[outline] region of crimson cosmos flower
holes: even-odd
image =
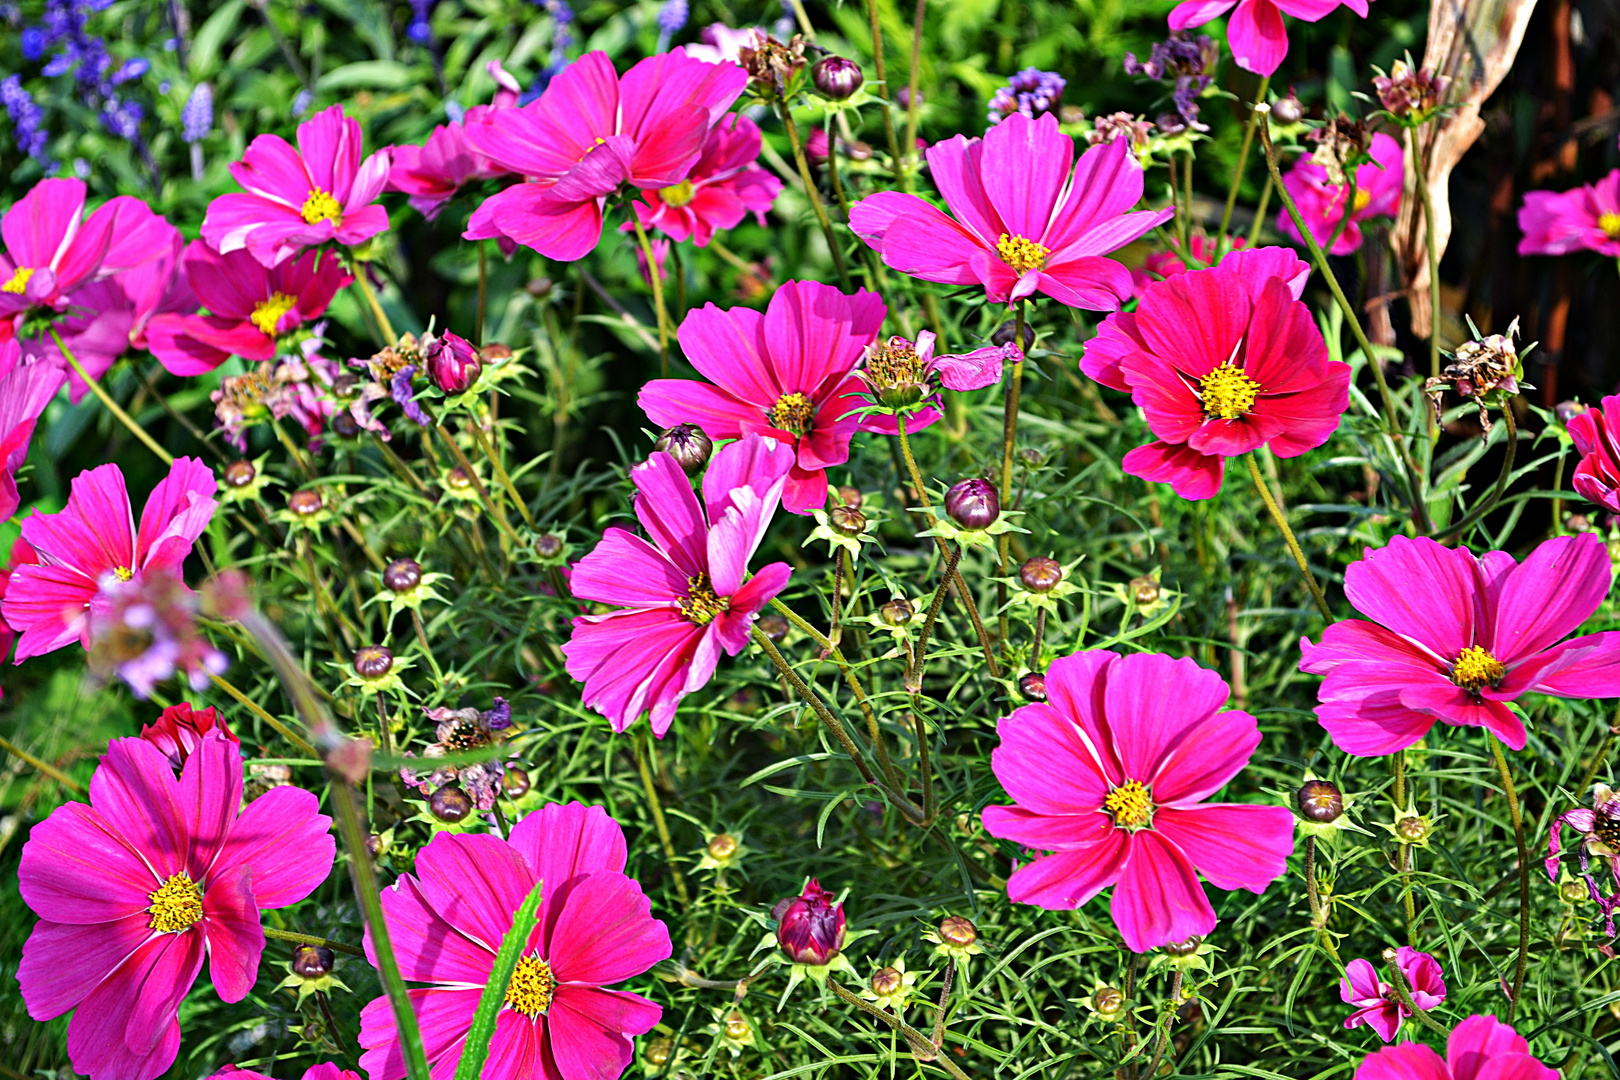
[[[158,722],[143,726],[139,736],[163,752],[175,768],[181,768],[210,732],[216,732],[233,743],[240,744],[240,739],[229,728],[213,706],[195,710],[187,701],[163,709]]]
[[[1566,426],[1576,449],[1582,456],[1571,479],[1575,490],[1592,502],[1613,513],[1620,514],[1620,396],[1612,395],[1604,398],[1600,406],[1586,411],[1571,418]]]

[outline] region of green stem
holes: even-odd
[[[1278,526],[1319,611],[1327,622],[1331,623],[1333,618],[1322,588],[1315,578],[1282,509],[1259,470],[1255,456],[1252,452],[1244,456],[1252,481],[1274,521]]]
[[[1022,378],[1026,311],[1024,299],[1020,299],[1014,303],[1015,316],[1013,341],[1018,351],[1011,368],[1010,380],[1005,395],[1002,458],[999,497],[1002,510],[1012,510],[1012,483],[1014,446],[1016,437]],[[1007,600],[1007,586],[1004,580],[997,583],[998,608],[998,628],[1004,649],[1009,641],[1009,618],[1006,610]],[[1009,558],[1011,534],[1006,532],[998,538],[999,574],[1004,579],[1010,575]]]
[[[916,135],[920,102],[919,91],[919,74],[925,18],[926,0],[916,0],[909,69],[906,133],[903,148],[907,163],[905,173],[908,178],[915,172],[910,159],[916,152]],[[911,190],[908,182],[906,190]]]
[[[1247,123],[1232,181],[1224,207],[1216,243],[1216,262],[1224,253],[1231,220],[1240,191],[1248,156],[1251,150],[1258,118],[1261,114],[1254,106],[1266,102],[1270,75],[1263,77],[1254,101],[1251,105],[1251,113]]]
[[[826,984],[840,999],[884,1023],[903,1037],[914,1057],[935,1064],[957,1080],[969,1080],[966,1073],[923,1033],[911,1027],[899,1018],[854,994],[831,978],[827,978]]]
[[[478,286],[474,344],[481,348],[484,343],[484,334],[487,298],[487,262],[486,241],[481,239],[477,242],[478,260]]]
[[[834,234],[831,221],[809,168],[796,125],[792,118],[789,103],[785,100],[777,100],[778,108],[800,176],[804,184],[807,197],[826,240],[842,288],[846,293],[853,289],[844,260],[841,245]],[[829,155],[836,149],[829,145]]]
[[[460,467],[467,475],[480,499],[485,511],[507,539],[519,549],[523,548],[523,543],[505,516],[494,503],[482,482],[477,476],[471,464],[449,431],[441,424],[437,424],[436,428],[443,442],[448,446]]]
[[[1173,977],[1170,1004],[1171,1008],[1158,1042],[1154,1055],[1144,1075],[1149,1078],[1155,1077],[1168,1046],[1171,1032],[1179,1011],[1179,999],[1183,985],[1184,973],[1178,968]]]
[[[530,530],[536,530],[536,523],[526,503],[518,493],[498,454],[479,423],[475,420],[467,425],[489,461],[497,478],[520,513]]]
[[[691,901],[685,880],[678,867],[676,853],[649,764],[649,758],[652,751],[650,741],[652,737],[649,729],[632,736],[636,764],[646,793],[653,818],[684,913],[690,910]]]
[[[364,957],[365,953],[361,948],[336,942],[326,938],[297,932],[281,930],[270,926],[265,926],[261,928],[266,937],[298,944],[322,947],[348,955]]]
[[[210,676],[212,683],[232,697],[294,746],[307,757],[313,758],[321,756],[316,748],[308,741],[293,731],[224,678],[216,674]]]
[[[108,410],[135,436],[166,464],[173,465],[174,458],[125,411],[95,379],[91,378],[76,357],[64,344],[56,328],[52,327],[49,332],[59,351],[73,369]]]
[[[1517,430],[1510,400],[1503,402],[1503,419],[1507,430],[1503,464],[1493,490],[1489,497],[1474,507],[1464,518],[1436,537],[1443,541],[1462,536],[1470,528],[1478,522],[1499,503],[1510,481],[1516,454]]]
[[[1530,929],[1531,897],[1529,875],[1529,857],[1521,809],[1508,764],[1499,741],[1492,733],[1486,734],[1499,774],[1510,812],[1518,858],[1519,902],[1519,945],[1506,1022],[1511,1024],[1520,999],[1527,967]]]
[[[905,190],[910,190],[910,174],[904,170],[890,104],[892,94],[887,82],[886,76],[883,41],[876,0],[865,0],[867,9],[877,81],[882,85],[881,110],[884,128],[891,156],[894,180]],[[836,148],[829,145],[829,152]]]
[[[951,553],[914,648],[912,670],[907,673],[905,680],[908,689],[914,694],[920,693],[925,662],[927,644],[953,575],[956,571],[962,554],[962,547],[959,543]]]
[[[1426,240],[1426,258],[1429,277],[1429,297],[1431,310],[1430,357],[1430,376],[1437,379],[1441,373],[1439,335],[1441,326],[1440,287],[1438,272],[1439,253],[1437,249],[1436,226],[1432,196],[1418,146],[1418,130],[1408,131],[1412,144],[1413,165],[1425,220]]]
[[[39,772],[53,779],[76,794],[83,796],[87,794],[85,788],[66,774],[47,762],[23,750],[4,738],[0,738],[0,749],[24,762]]]
[[[1404,973],[1396,961],[1392,949],[1384,954],[1392,979],[1392,985],[1401,1003],[1418,1022],[1443,1036],[1450,1037],[1451,1029],[1433,1018],[1427,1011],[1418,1007],[1414,1002]]]
[[[382,338],[380,344],[385,348],[397,342],[397,337],[389,320],[381,305],[379,300],[369,281],[364,264],[351,255],[350,259],[351,271],[355,282],[359,287],[375,319]]]
[[[648,269],[648,273],[657,322],[660,353],[661,373],[666,378],[669,374],[669,318],[665,307],[661,282],[656,259],[650,240],[628,197],[623,200],[625,211],[632,225]]]

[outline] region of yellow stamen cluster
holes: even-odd
[[[1025,237],[1002,233],[997,244],[997,254],[1008,266],[1021,275],[1031,270],[1039,270],[1044,269],[1047,257],[1052,253],[1050,249]]]
[[[1124,784],[1111,790],[1104,802],[1104,808],[1113,816],[1116,826],[1133,830],[1149,824],[1152,816],[1153,804],[1150,794],[1139,781],[1129,780]]]
[[[1601,214],[1598,221],[1599,229],[1612,239],[1620,239],[1620,213],[1610,211]]]
[[[1355,194],[1352,203],[1352,214],[1358,214],[1366,210],[1372,200],[1372,196],[1370,192],[1364,189],[1358,189]]]
[[[120,565],[115,567],[113,572],[120,582],[127,582],[133,579],[134,573],[132,569],[128,567]]]
[[[546,1012],[551,1002],[555,986],[555,978],[548,964],[538,957],[524,956],[519,958],[512,974],[505,997],[505,1004],[532,1019]]]
[[[283,316],[296,306],[296,299],[281,292],[273,292],[270,297],[257,303],[250,316],[250,321],[262,332],[271,338],[276,336],[278,324]]]
[[[1251,409],[1261,388],[1259,383],[1248,377],[1240,368],[1224,362],[1199,379],[1199,393],[1206,415],[1211,418],[1234,419],[1243,415]]]
[[[792,392],[782,396],[768,412],[766,416],[773,427],[801,437],[809,431],[813,423],[815,412],[815,405],[804,393]]]
[[[679,606],[683,616],[695,625],[706,626],[716,617],[728,610],[729,600],[718,598],[710,585],[707,573],[701,572],[688,579],[688,597],[680,602]]]
[[[149,894],[149,928],[161,933],[173,933],[185,930],[203,918],[202,891],[184,872],[177,872],[166,879],[156,890]]]
[[[1497,683],[1505,675],[1505,666],[1488,651],[1480,646],[1469,646],[1462,650],[1453,666],[1452,681],[1459,687],[1470,690],[1477,690]]]
[[[312,225],[324,220],[335,222],[341,221],[342,207],[332,195],[317,187],[310,190],[301,211],[303,219],[306,223]]]
[[[17,267],[9,279],[4,284],[0,284],[0,292],[17,295],[25,293],[29,281],[34,273],[33,268],[25,267]]]
[[[658,190],[658,194],[663,203],[672,207],[681,207],[690,203],[695,195],[695,186],[691,180],[687,179],[669,187]]]

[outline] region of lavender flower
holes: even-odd
[[[432,34],[429,20],[434,4],[434,0],[410,0],[413,11],[413,19],[408,28],[407,34],[410,39],[419,44],[426,44],[431,40]]]
[[[10,75],[0,82],[0,99],[13,126],[13,134],[19,149],[40,162],[45,163],[49,134],[42,126],[42,111],[29,93],[21,85],[18,75]]]
[[[1208,127],[1197,121],[1200,109],[1196,100],[1213,80],[1220,49],[1208,35],[1194,36],[1178,31],[1172,33],[1166,41],[1155,43],[1147,61],[1139,61],[1133,53],[1126,53],[1124,67],[1125,73],[1174,82],[1173,103],[1186,127],[1198,132],[1208,131]]]
[[[658,24],[663,35],[667,37],[680,31],[686,24],[689,18],[690,8],[688,0],[666,0],[660,10],[658,17]]]
[[[210,84],[205,82],[194,86],[181,112],[182,130],[183,140],[189,144],[198,143],[207,136],[213,125],[213,96]]]
[[[408,418],[425,428],[429,426],[430,420],[415,399],[413,379],[418,367],[412,363],[393,374],[390,384],[391,396]]]
[[[992,124],[998,123],[1016,112],[1032,119],[1058,108],[1066,82],[1060,75],[1030,67],[1010,78],[1008,86],[998,90],[991,100],[987,117]]]

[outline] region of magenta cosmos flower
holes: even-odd
[[[1185,0],[1171,11],[1168,24],[1173,31],[1202,25],[1224,14],[1236,6],[1228,25],[1228,42],[1238,66],[1258,74],[1269,76],[1275,72],[1287,55],[1288,41],[1282,16],[1286,14],[1307,22],[1318,21],[1339,7],[1341,0]],[[1343,0],[1345,5],[1364,18],[1368,15],[1367,0]]]
[[[26,459],[29,446],[38,419],[64,382],[63,372],[53,364],[38,358],[21,359],[21,347],[14,341],[0,343],[0,521],[9,521],[21,503],[15,475]]]
[[[1186,658],[1087,650],[1055,661],[1046,674],[1047,702],[1022,706],[997,724],[1001,744],[992,754],[993,771],[1016,805],[986,807],[982,822],[990,834],[1048,853],[1017,869],[1008,880],[1009,899],[1053,910],[1078,908],[1112,885],[1112,916],[1127,946],[1136,953],[1211,932],[1218,920],[1197,878],[1200,873],[1217,888],[1261,892],[1284,871],[1293,846],[1293,818],[1285,807],[1204,803],[1244,769],[1261,738],[1255,718],[1239,710],[1220,711],[1230,695],[1225,681]]]
[[[470,182],[512,175],[510,171],[469,147],[465,135],[465,124],[477,124],[493,109],[488,106],[476,106],[468,110],[462,122],[435,127],[423,146],[397,145],[391,149],[392,165],[388,180],[388,190],[406,193],[411,206],[429,220],[433,220],[460,188]]]
[[[1620,395],[1604,397],[1600,407],[1590,409],[1569,419],[1567,428],[1577,451],[1582,457],[1574,472],[1572,480],[1575,490],[1592,502],[1613,513],[1620,514]]]
[[[1111,314],[1085,349],[1081,370],[1104,385],[1130,392],[1158,441],[1132,450],[1121,461],[1125,473],[1171,485],[1177,494],[1188,499],[1210,498],[1221,488],[1225,459],[1268,445],[1279,457],[1296,457],[1328,440],[1347,405],[1350,370],[1347,364],[1331,360],[1309,308],[1299,300],[1310,268],[1285,248],[1260,248],[1231,253],[1215,268],[1179,274],[1148,286],[1135,312]]]
[[[821,283],[789,280],[772,295],[765,313],[745,308],[722,310],[712,303],[689,313],[677,330],[683,354],[709,383],[672,379],[653,380],[642,388],[637,401],[652,421],[664,428],[685,422],[698,424],[711,439],[736,439],[748,434],[767,435],[792,448],[796,459],[781,501],[790,512],[806,514],[826,504],[827,494],[826,468],[847,462],[851,438],[858,429],[883,430],[883,425],[864,422],[853,412],[869,404],[860,395],[866,385],[852,374],[868,346],[876,341],[887,309],[878,295],[859,289],[852,297]]]
[[[353,281],[333,253],[311,251],[268,268],[245,250],[221,255],[201,240],[190,244],[184,255],[184,272],[209,315],[159,314],[148,326],[148,348],[169,372],[183,377],[212,371],[234,354],[250,361],[272,360],[279,353],[278,338],[322,316],[337,291]]]
[[[1526,193],[1518,218],[1523,237],[1517,247],[1520,255],[1560,255],[1582,250],[1589,250],[1611,258],[1620,257],[1620,169],[1595,183],[1563,192],[1535,191]]]
[[[1346,570],[1345,592],[1353,607],[1369,619],[1347,619],[1326,627],[1319,645],[1302,638],[1302,671],[1324,675],[1316,713],[1337,746],[1350,755],[1379,756],[1405,748],[1425,736],[1436,720],[1455,726],[1483,726],[1515,751],[1526,744],[1526,728],[1508,704],[1531,692],[1571,698],[1620,697],[1620,631],[1565,639],[1599,608],[1608,593],[1613,572],[1606,546],[1592,533],[1546,540],[1520,565],[1506,552],[1494,551],[1477,558],[1465,548],[1448,548],[1427,538],[1395,537],[1384,549],[1369,550]]]
[[[302,1080],[361,1080],[359,1074],[341,1068],[335,1064],[328,1062],[322,1062],[308,1068],[302,1076]],[[250,1070],[242,1069],[234,1065],[227,1065],[212,1075],[209,1080],[273,1080],[269,1076]]]
[[[751,212],[760,225],[783,186],[777,177],[755,164],[763,144],[760,130],[752,120],[739,113],[718,123],[710,133],[701,156],[684,181],[668,187],[643,191],[641,199],[632,206],[645,229],[658,229],[677,243],[690,237],[697,248],[706,246],[716,230],[733,229]]]
[[[181,1034],[176,1011],[206,962],[217,993],[227,1003],[244,999],[257,977],[264,941],[259,912],[298,903],[327,878],[336,852],[329,818],[319,814],[316,796],[292,786],[276,787],[241,809],[243,763],[236,743],[210,733],[187,760],[178,778],[164,752],[140,738],[113,739],[90,783],[89,803],[67,803],[34,828],[22,854],[18,879],[23,899],[40,918],[24,947],[17,976],[31,1017],[42,1022],[77,1008],[68,1029],[68,1050],[75,1070],[99,1080],[149,1080],[166,1072],[176,1057]]]
[[[1355,169],[1356,188],[1348,220],[1329,250],[1333,255],[1346,255],[1358,250],[1362,242],[1361,223],[1371,218],[1394,217],[1398,212],[1404,181],[1404,152],[1401,143],[1387,134],[1379,133],[1374,135],[1368,151],[1374,160]],[[1284,186],[1295,201],[1310,233],[1319,245],[1327,245],[1344,219],[1349,185],[1336,185],[1328,182],[1326,169],[1302,157],[1283,178]],[[1304,240],[1285,209],[1278,214],[1277,225],[1280,232],[1303,246]]]
[[[1186,272],[1190,269],[1182,255],[1173,250],[1153,252],[1147,256],[1142,267],[1131,271],[1134,294],[1139,300],[1143,295],[1147,286],[1157,281]],[[1193,233],[1189,241],[1190,255],[1200,268],[1208,266],[1214,258],[1216,247],[1214,240],[1201,233]],[[1247,246],[1247,238],[1240,236],[1228,236],[1227,252],[1240,250]]]
[[[1344,1025],[1347,1030],[1365,1025],[1371,1028],[1386,1044],[1394,1040],[1405,1018],[1413,1014],[1401,1001],[1392,984],[1380,980],[1373,965],[1365,959],[1355,959],[1346,966],[1347,978],[1340,981],[1339,989],[1342,1001],[1354,1007]],[[1396,950],[1396,962],[1405,980],[1414,1004],[1422,1012],[1443,1004],[1447,993],[1440,964],[1432,955],[1403,946]]]
[[[274,266],[305,248],[331,242],[354,246],[388,229],[387,211],[375,202],[389,177],[390,159],[386,150],[364,157],[360,122],[346,117],[341,106],[335,104],[298,126],[296,150],[278,135],[259,135],[229,171],[246,192],[221,195],[209,205],[201,231],[202,238],[222,255],[245,249],[266,267]]]
[[[600,239],[605,198],[627,183],[641,190],[668,188],[683,183],[702,155],[711,130],[745,87],[748,75],[734,63],[714,64],[690,58],[678,49],[642,60],[620,78],[605,52],[586,53],[553,79],[537,100],[520,109],[494,109],[464,127],[467,144],[498,164],[529,179],[486,200],[473,214],[465,238],[480,239],[503,235],[556,260],[571,261],[585,256]]]
[[[1559,1073],[1530,1055],[1527,1041],[1494,1016],[1477,1015],[1460,1022],[1448,1038],[1446,1059],[1423,1044],[1409,1043],[1383,1048],[1367,1057],[1355,1073],[1355,1080],[1559,1080]]]
[[[699,503],[681,466],[668,453],[656,452],[632,471],[635,513],[651,539],[644,540],[623,529],[609,528],[596,548],[575,565],[569,589],[580,599],[621,606],[621,611],[575,617],[573,638],[563,646],[569,675],[584,683],[583,702],[608,718],[617,732],[627,729],[643,712],[649,712],[652,729],[659,738],[667,732],[680,698],[706,685],[722,651],[734,657],[747,643],[757,611],[785,586],[792,572],[785,563],[771,563],[744,584],[747,566],[777,508],[792,460],[792,450],[772,440],[751,435],[716,452],[703,479],[703,503]]]
[[[1105,255],[1135,240],[1171,217],[1173,211],[1133,211],[1143,194],[1143,170],[1124,139],[1091,148],[1074,165],[1074,142],[1060,131],[1056,117],[1049,113],[1032,120],[1017,113],[992,127],[981,139],[961,136],[929,146],[926,155],[932,175],[954,219],[914,195],[883,191],[860,201],[850,210],[850,226],[895,270],[926,280],[957,285],[982,285],[992,302],[1016,300],[1040,292],[1072,307],[1112,311],[1133,294],[1129,271]]]
[[[450,1076],[460,1058],[470,1024],[513,916],[537,881],[545,882],[536,925],[512,976],[484,1069],[485,1080],[615,1080],[632,1059],[632,1037],[650,1031],[661,1018],[660,1006],[636,994],[604,987],[637,976],[672,954],[666,925],[650,915],[650,903],[634,880],[624,875],[627,846],[622,830],[601,808],[574,803],[547,805],[513,826],[509,842],[492,835],[440,833],[418,855],[414,874],[406,874],[382,894],[383,913],[403,977],[431,985],[408,992],[420,1024],[425,1054],[435,1076]],[[361,1067],[372,1080],[399,1080],[407,1075],[393,1012],[385,996],[366,1005],[361,1018]],[[370,932],[365,948],[375,964]]]
[[[195,459],[176,458],[167,477],[151,492],[137,528],[122,473],[117,464],[106,464],[75,477],[66,509],[54,514],[33,514],[23,522],[22,537],[37,553],[39,563],[18,568],[12,575],[2,606],[5,622],[20,633],[15,662],[52,651],[77,640],[89,649],[89,606],[107,575],[126,583],[156,569],[179,578],[185,557],[214,514],[216,482],[209,468]]]

